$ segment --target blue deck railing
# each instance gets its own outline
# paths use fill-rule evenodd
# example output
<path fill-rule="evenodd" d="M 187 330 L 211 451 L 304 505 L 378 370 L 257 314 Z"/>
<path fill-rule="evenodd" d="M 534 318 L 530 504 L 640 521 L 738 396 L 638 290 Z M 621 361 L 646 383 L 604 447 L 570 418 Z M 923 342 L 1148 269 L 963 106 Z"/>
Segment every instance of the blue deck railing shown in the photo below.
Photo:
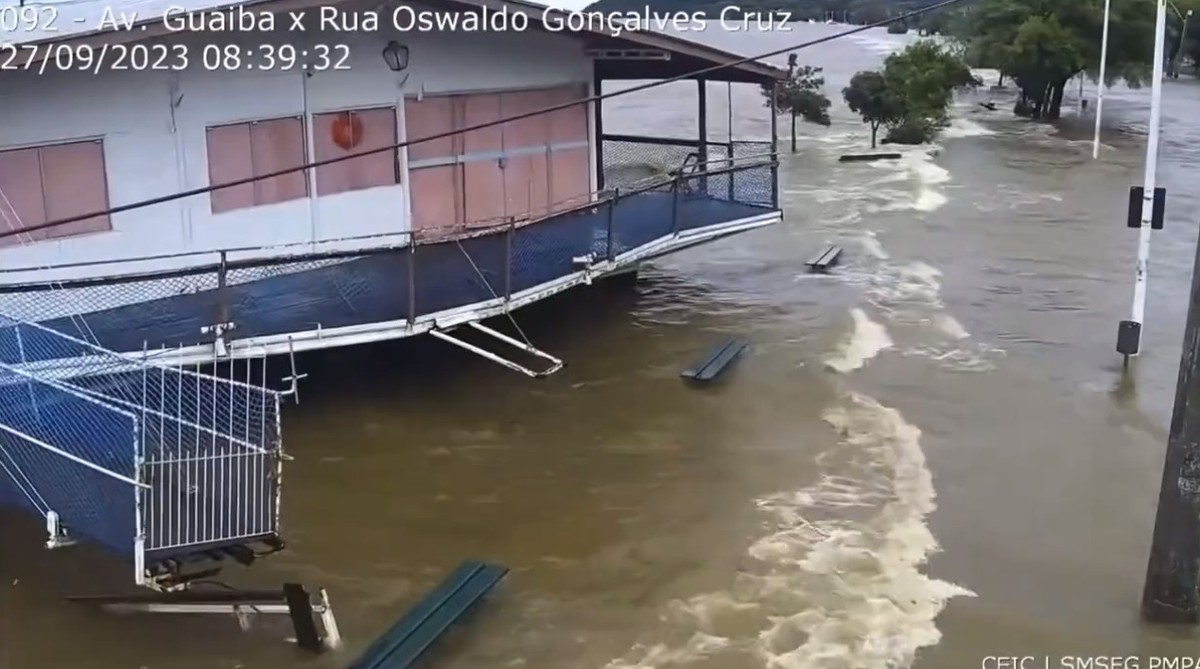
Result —
<path fill-rule="evenodd" d="M 0 269 L 0 313 L 9 313 L 72 334 L 79 332 L 82 315 L 88 330 L 105 349 L 125 351 L 212 343 L 214 335 L 202 333 L 214 323 L 235 323 L 235 339 L 381 322 L 412 321 L 438 312 L 517 294 L 578 272 L 575 259 L 583 255 L 620 263 L 623 255 L 662 239 L 773 212 L 777 198 L 774 148 L 767 142 L 708 143 L 706 161 L 689 160 L 689 155 L 702 153 L 698 141 L 619 137 L 604 141 L 605 190 L 575 206 L 536 220 L 506 221 L 415 234 L 412 244 L 346 252 L 229 262 L 222 252 L 216 262 L 179 271 L 97 278 L 44 285 L 2 285 L 4 272 Z"/>

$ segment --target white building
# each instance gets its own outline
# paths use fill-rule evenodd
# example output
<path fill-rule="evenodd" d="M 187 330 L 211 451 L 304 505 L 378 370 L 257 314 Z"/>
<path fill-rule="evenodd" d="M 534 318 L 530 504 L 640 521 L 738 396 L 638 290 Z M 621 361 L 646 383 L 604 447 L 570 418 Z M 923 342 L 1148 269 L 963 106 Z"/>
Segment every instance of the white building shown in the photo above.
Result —
<path fill-rule="evenodd" d="M 273 0 L 230 5 L 213 2 L 184 16 L 154 0 L 122 7 L 97 2 L 7 9 L 15 19 L 55 20 L 57 31 L 9 31 L 0 86 L 0 313 L 68 330 L 116 351 L 168 350 L 171 361 L 266 355 L 437 332 L 495 315 L 674 249 L 778 221 L 774 145 L 605 136 L 599 102 L 589 102 L 397 149 L 392 146 L 587 98 L 606 80 L 666 78 L 738 60 L 730 54 L 661 34 L 553 30 L 560 14 L 529 3 L 477 0 L 415 4 Z M 614 193 L 605 179 L 606 150 L 629 141 L 657 152 L 658 167 L 675 171 Z M 423 11 L 426 17 L 505 18 L 507 31 L 396 30 Z M 708 81 L 773 82 L 780 71 L 749 62 L 707 74 Z M 274 16 L 270 30 L 203 32 L 186 29 L 240 18 Z M 320 12 L 358 23 L 359 31 L 321 29 Z M 374 154 L 266 178 L 273 173 L 374 149 Z M 102 20 L 130 21 L 129 28 L 99 30 Z M 291 13 L 301 13 L 305 31 L 292 30 Z M 0 357 L 18 349 L 0 340 Z M 240 183 L 208 193 L 210 185 Z M 380 25 L 362 25 L 374 13 Z"/>

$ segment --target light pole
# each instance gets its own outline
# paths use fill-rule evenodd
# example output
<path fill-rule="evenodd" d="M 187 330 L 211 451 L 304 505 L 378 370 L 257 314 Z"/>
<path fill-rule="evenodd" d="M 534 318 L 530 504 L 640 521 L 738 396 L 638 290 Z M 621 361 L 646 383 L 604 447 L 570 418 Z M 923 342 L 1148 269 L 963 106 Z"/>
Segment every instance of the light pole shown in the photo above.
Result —
<path fill-rule="evenodd" d="M 1127 358 L 1139 354 L 1144 319 L 1151 231 L 1155 224 L 1161 227 L 1161 221 L 1155 221 L 1156 179 L 1165 53 L 1166 0 L 1158 0 L 1157 5 L 1150 116 L 1145 163 L 1144 182 L 1140 212 L 1139 238 L 1133 302 L 1130 319 L 1120 323 L 1116 350 Z"/>
<path fill-rule="evenodd" d="M 1171 63 L 1170 74 L 1171 78 L 1178 78 L 1180 62 L 1186 45 L 1187 30 L 1189 25 L 1189 21 L 1193 14 L 1193 10 L 1189 9 L 1185 14 L 1181 14 L 1172 2 L 1171 7 L 1182 22 L 1181 33 L 1176 51 Z"/>
<path fill-rule="evenodd" d="M 1111 0 L 1105 0 L 1103 25 L 1097 97 L 1097 101 L 1093 147 L 1093 158 L 1097 159 L 1099 154 L 1101 123 L 1104 93 L 1106 86 L 1106 66 L 1109 36 L 1109 29 L 1111 5 Z"/>

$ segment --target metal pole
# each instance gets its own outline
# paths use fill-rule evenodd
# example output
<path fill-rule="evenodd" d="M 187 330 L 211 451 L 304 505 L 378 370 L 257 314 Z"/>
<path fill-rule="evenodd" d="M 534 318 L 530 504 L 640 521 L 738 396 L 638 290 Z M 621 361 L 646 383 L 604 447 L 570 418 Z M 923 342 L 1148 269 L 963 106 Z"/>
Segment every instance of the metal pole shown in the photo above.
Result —
<path fill-rule="evenodd" d="M 733 112 L 732 107 L 733 103 L 731 82 L 727 82 L 727 126 L 728 130 L 727 139 L 727 155 L 728 161 L 725 167 L 733 167 L 735 163 L 735 152 L 733 136 Z M 730 172 L 728 176 L 728 184 L 727 193 L 729 201 L 734 201 L 735 193 L 735 186 L 736 172 Z"/>
<path fill-rule="evenodd" d="M 708 143 L 707 89 L 707 79 L 697 79 L 698 127 L 698 147 L 699 159 L 698 172 L 707 172 L 709 156 Z M 702 176 L 699 183 L 701 192 L 707 195 L 708 191 L 708 180 L 706 176 Z"/>
<path fill-rule="evenodd" d="M 1179 73 L 1179 68 L 1186 45 L 1187 31 L 1190 19 L 1194 11 L 1189 9 L 1185 15 L 1181 16 L 1182 24 L 1180 39 L 1176 52 L 1172 61 L 1171 69 L 1170 73 L 1173 78 L 1177 78 Z"/>
<path fill-rule="evenodd" d="M 595 135 L 593 141 L 596 148 L 595 155 L 595 167 L 597 190 L 605 190 L 604 159 L 603 100 L 595 100 L 593 104 L 594 128 Z M 603 87 L 601 78 L 597 71 L 598 65 L 593 67 L 593 96 L 598 97 L 602 95 Z"/>
<path fill-rule="evenodd" d="M 1200 496 L 1200 372 L 1200 275 L 1200 243 L 1198 243 L 1193 268 L 1191 294 L 1177 383 L 1176 395 L 1169 435 L 1142 601 L 1142 616 L 1147 622 L 1169 624 L 1194 624 L 1200 621 L 1200 604 L 1197 600 L 1197 584 L 1200 579 Z"/>
<path fill-rule="evenodd" d="M 777 126 L 778 118 L 778 114 L 773 108 L 770 117 L 771 139 L 771 165 L 770 169 L 771 177 L 771 199 L 773 208 L 779 209 L 779 182 L 778 159 L 778 130 Z M 775 82 L 771 82 L 771 92 L 772 100 L 774 100 L 777 93 L 777 86 Z"/>
<path fill-rule="evenodd" d="M 1166 6 L 1165 0 L 1158 0 L 1152 82 L 1150 118 L 1145 162 L 1144 191 L 1141 210 L 1134 294 L 1130 320 L 1132 324 L 1122 324 L 1122 328 L 1131 331 L 1131 345 L 1118 348 L 1125 356 L 1136 356 L 1140 351 L 1145 308 L 1149 253 L 1157 166 L 1163 80 L 1164 75 Z"/>
<path fill-rule="evenodd" d="M 1097 90 L 1097 100 L 1093 147 L 1093 158 L 1097 159 L 1099 154 L 1101 123 L 1104 93 L 1106 86 L 1106 66 L 1109 36 L 1109 24 L 1111 4 L 1111 0 L 1105 0 L 1104 15 L 1098 85 Z"/>

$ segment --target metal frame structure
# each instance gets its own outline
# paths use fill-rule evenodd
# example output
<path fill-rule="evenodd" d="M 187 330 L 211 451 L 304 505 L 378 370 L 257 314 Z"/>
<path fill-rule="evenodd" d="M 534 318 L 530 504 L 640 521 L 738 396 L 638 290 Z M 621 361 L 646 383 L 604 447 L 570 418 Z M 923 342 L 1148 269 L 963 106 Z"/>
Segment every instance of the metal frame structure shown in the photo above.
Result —
<path fill-rule="evenodd" d="M 278 538 L 283 454 L 280 418 L 281 393 L 251 379 L 241 380 L 159 365 L 145 358 L 117 354 L 40 324 L 0 316 L 0 395 L 10 395 L 0 408 L 0 467 L 11 485 L 9 499 L 41 514 L 46 520 L 49 548 L 67 545 L 78 539 L 89 539 L 133 562 L 137 585 L 169 590 L 182 564 L 197 556 L 259 540 L 274 541 Z"/>

